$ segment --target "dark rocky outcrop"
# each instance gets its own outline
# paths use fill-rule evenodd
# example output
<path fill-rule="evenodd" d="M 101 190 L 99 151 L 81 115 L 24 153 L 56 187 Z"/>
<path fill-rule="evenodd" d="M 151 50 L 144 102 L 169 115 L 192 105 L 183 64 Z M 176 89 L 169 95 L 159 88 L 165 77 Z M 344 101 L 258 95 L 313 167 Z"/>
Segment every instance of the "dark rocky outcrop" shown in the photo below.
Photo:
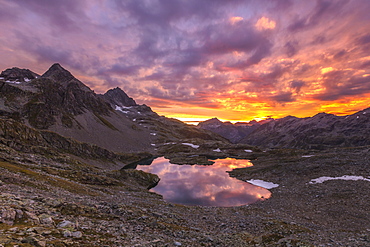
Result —
<path fill-rule="evenodd" d="M 108 90 L 103 96 L 106 101 L 110 103 L 113 108 L 117 107 L 115 106 L 124 107 L 137 106 L 135 100 L 130 97 L 121 89 L 117 87 L 116 88 Z"/>
<path fill-rule="evenodd" d="M 40 77 L 41 76 L 33 72 L 28 69 L 21 69 L 16 67 L 12 67 L 14 68 L 7 69 L 1 72 L 0 77 L 1 78 L 6 81 L 23 82 L 35 79 L 36 78 Z"/>
<path fill-rule="evenodd" d="M 40 77 L 44 78 L 48 78 L 60 84 L 65 87 L 72 83 L 77 85 L 79 89 L 82 89 L 87 91 L 91 91 L 89 88 L 80 81 L 73 76 L 70 72 L 62 67 L 59 63 L 55 63 Z"/>

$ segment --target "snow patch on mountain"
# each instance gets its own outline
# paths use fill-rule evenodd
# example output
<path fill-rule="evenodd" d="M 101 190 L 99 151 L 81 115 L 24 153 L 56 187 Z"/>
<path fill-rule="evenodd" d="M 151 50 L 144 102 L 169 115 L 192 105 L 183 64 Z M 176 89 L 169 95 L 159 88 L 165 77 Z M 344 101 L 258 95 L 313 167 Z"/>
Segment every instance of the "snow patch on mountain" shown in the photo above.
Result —
<path fill-rule="evenodd" d="M 4 82 L 15 84 L 21 84 L 21 82 L 16 80 L 17 81 L 13 81 L 7 80 Z"/>
<path fill-rule="evenodd" d="M 126 111 L 123 109 L 128 109 L 131 107 L 118 106 L 117 104 L 115 107 L 115 110 L 119 111 L 126 114 L 130 113 L 130 111 Z"/>
<path fill-rule="evenodd" d="M 181 144 L 186 145 L 196 149 L 200 147 L 201 146 L 190 143 L 183 143 Z"/>

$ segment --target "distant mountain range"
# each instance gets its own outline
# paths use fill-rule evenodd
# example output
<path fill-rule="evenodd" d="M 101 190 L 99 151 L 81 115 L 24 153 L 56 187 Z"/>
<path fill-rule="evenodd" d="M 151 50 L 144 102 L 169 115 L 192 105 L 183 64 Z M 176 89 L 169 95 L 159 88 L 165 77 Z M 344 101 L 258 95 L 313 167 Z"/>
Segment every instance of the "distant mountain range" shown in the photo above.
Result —
<path fill-rule="evenodd" d="M 249 122 L 238 122 L 234 124 L 230 122 L 223 122 L 216 118 L 214 118 L 198 123 L 198 128 L 203 129 L 209 130 L 220 135 L 224 137 L 233 143 L 239 143 L 242 139 L 250 134 L 263 124 L 273 120 L 272 118 L 271 118 L 258 122 L 254 120 Z"/>
<path fill-rule="evenodd" d="M 319 149 L 331 147 L 346 147 L 370 145 L 370 107 L 354 114 L 346 116 L 337 116 L 332 114 L 320 113 L 312 117 L 300 118 L 289 116 L 279 119 L 269 119 L 263 122 L 258 122 L 254 121 L 247 123 L 239 123 L 233 124 L 229 122 L 224 123 L 215 118 L 199 123 L 197 128 L 206 129 L 219 134 L 234 143 L 240 143 L 271 148 L 288 148 Z"/>

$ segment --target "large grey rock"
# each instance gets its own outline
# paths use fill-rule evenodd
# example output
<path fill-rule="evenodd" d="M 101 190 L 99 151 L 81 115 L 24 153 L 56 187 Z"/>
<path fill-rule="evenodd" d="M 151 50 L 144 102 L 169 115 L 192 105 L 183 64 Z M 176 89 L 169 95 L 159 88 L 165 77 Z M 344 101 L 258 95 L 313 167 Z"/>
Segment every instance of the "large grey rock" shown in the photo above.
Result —
<path fill-rule="evenodd" d="M 5 207 L 0 209 L 1 214 L 0 215 L 0 222 L 9 225 L 13 225 L 16 219 L 16 217 L 17 213 L 15 209 L 9 207 Z"/>
<path fill-rule="evenodd" d="M 74 231 L 76 232 L 72 232 L 71 237 L 76 238 L 82 238 L 83 235 L 82 232 L 78 231 Z"/>
<path fill-rule="evenodd" d="M 67 220 L 64 220 L 58 224 L 57 227 L 58 228 L 74 228 L 75 226 L 76 225 L 72 222 Z"/>
<path fill-rule="evenodd" d="M 43 214 L 39 216 L 40 222 L 41 224 L 49 226 L 54 226 L 55 224 L 55 223 L 51 216 L 46 214 Z"/>

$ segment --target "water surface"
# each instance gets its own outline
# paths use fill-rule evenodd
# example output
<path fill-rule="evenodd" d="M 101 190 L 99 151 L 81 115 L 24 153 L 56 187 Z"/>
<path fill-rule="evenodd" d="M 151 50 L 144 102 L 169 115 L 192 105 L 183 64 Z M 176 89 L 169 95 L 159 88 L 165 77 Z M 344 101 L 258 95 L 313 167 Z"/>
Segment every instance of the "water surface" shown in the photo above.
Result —
<path fill-rule="evenodd" d="M 181 165 L 171 164 L 168 159 L 161 157 L 156 159 L 149 165 L 138 165 L 137 169 L 158 175 L 161 179 L 157 186 L 150 190 L 162 195 L 166 201 L 186 205 L 219 206 L 225 207 L 247 205 L 265 198 L 269 198 L 271 194 L 268 190 L 231 177 L 226 171 L 230 171 L 236 168 L 240 168 L 252 166 L 252 163 L 248 160 L 230 159 L 232 158 L 214 160 L 214 164 L 210 166 L 198 165 Z"/>

